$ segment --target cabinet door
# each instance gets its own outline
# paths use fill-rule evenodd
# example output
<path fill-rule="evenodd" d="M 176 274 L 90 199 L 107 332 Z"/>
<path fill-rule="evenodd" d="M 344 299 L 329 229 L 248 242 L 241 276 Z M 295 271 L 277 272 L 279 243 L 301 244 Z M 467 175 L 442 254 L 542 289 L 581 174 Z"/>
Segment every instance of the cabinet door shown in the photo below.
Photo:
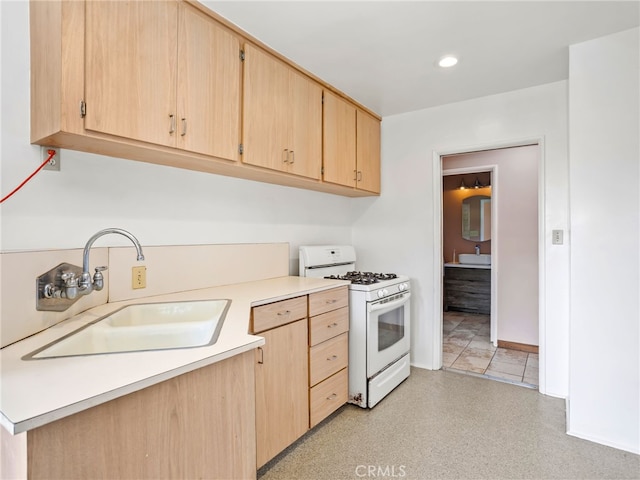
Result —
<path fill-rule="evenodd" d="M 325 90 L 324 95 L 323 138 L 323 158 L 324 170 L 323 177 L 324 181 L 352 187 L 356 185 L 356 110 L 354 106 L 330 92 Z"/>
<path fill-rule="evenodd" d="M 304 319 L 261 333 L 267 343 L 256 351 L 256 412 L 257 466 L 259 468 L 305 433 L 308 428 L 309 414 L 307 337 L 307 320 Z"/>
<path fill-rule="evenodd" d="M 288 78 L 289 70 L 284 64 L 249 44 L 245 44 L 243 118 L 243 141 L 244 151 L 242 157 L 243 163 L 278 170 L 285 170 L 287 158 L 286 152 L 289 134 Z"/>
<path fill-rule="evenodd" d="M 356 188 L 376 193 L 380 193 L 380 123 L 377 119 L 358 109 L 357 114 L 357 129 L 356 133 L 357 143 L 357 166 L 358 174 Z"/>
<path fill-rule="evenodd" d="M 115 1 L 105 2 L 91 1 L 86 3 L 86 80 L 85 95 L 86 106 L 85 129 L 94 131 L 167 146 L 175 146 L 175 134 L 171 130 L 175 120 L 178 5 L 176 1 Z"/>
<path fill-rule="evenodd" d="M 290 87 L 292 95 L 291 106 L 291 117 L 289 142 L 291 153 L 287 167 L 287 172 L 319 180 L 321 174 L 322 158 L 322 90 L 319 85 L 307 78 L 291 70 L 289 77 Z"/>
<path fill-rule="evenodd" d="M 177 146 L 182 149 L 232 160 L 238 160 L 238 148 L 240 141 L 240 44 L 237 38 L 200 11 L 186 4 L 181 4 L 178 43 L 178 75 Z"/>

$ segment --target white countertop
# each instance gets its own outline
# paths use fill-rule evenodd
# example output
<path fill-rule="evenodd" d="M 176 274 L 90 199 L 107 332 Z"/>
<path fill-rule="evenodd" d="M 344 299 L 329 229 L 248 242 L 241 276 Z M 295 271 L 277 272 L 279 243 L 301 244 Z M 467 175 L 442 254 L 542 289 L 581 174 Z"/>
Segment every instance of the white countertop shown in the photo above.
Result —
<path fill-rule="evenodd" d="M 446 263 L 445 262 L 444 267 L 468 268 L 483 269 L 491 269 L 491 265 L 472 264 L 454 263 Z"/>
<path fill-rule="evenodd" d="M 46 330 L 0 350 L 1 385 L 0 396 L 0 424 L 11 433 L 15 434 L 35 428 L 53 421 L 188 372 L 253 349 L 265 343 L 263 337 L 248 334 L 251 307 L 349 284 L 345 281 L 290 276 L 131 300 L 106 304 L 90 309 Z M 23 356 L 125 305 L 139 303 L 227 298 L 232 300 L 217 342 L 213 345 L 193 348 L 105 354 L 31 360 L 22 360 Z"/>

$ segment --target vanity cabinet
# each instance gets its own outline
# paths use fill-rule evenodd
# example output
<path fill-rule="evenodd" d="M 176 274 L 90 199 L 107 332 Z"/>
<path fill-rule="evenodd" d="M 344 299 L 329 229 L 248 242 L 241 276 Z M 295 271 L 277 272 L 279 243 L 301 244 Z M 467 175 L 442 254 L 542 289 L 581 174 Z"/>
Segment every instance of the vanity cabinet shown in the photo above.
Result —
<path fill-rule="evenodd" d="M 310 407 L 309 426 L 312 428 L 337 409 L 348 401 L 348 337 L 349 323 L 348 286 L 309 295 L 309 387 Z"/>
<path fill-rule="evenodd" d="M 325 90 L 324 96 L 323 139 L 323 177 L 324 181 L 342 185 L 365 191 L 380 193 L 380 121 L 330 91 Z"/>
<path fill-rule="evenodd" d="M 309 407 L 308 393 L 307 320 L 307 295 L 252 308 L 251 332 L 265 337 L 265 345 L 256 350 L 255 389 L 256 393 L 256 461 L 258 469 L 305 433 L 308 429 Z"/>
<path fill-rule="evenodd" d="M 1 427 L 3 456 L 13 462 L 15 478 L 57 478 L 62 479 L 113 478 L 150 479 L 169 478 L 256 478 L 255 448 L 254 351 L 249 351 L 118 398 L 14 436 Z"/>
<path fill-rule="evenodd" d="M 86 3 L 86 33 L 85 128 L 90 131 L 152 143 L 231 160 L 238 159 L 240 101 L 240 44 L 238 38 L 191 5 L 174 1 L 142 2 L 90 2 Z"/>
<path fill-rule="evenodd" d="M 322 156 L 322 90 L 319 84 L 299 73 L 283 62 L 253 45 L 245 43 L 244 56 L 243 149 L 242 159 L 243 163 L 315 179 L 320 179 Z"/>
<path fill-rule="evenodd" d="M 444 311 L 452 310 L 465 312 L 485 314 L 489 315 L 491 312 L 491 270 L 487 268 L 470 268 L 445 266 L 444 285 Z"/>

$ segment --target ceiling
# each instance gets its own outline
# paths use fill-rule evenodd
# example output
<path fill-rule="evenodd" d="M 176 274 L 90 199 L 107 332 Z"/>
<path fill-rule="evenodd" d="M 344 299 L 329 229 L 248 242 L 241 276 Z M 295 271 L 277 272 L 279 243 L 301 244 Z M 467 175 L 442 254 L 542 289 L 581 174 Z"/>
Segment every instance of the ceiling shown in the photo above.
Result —
<path fill-rule="evenodd" d="M 231 1 L 199 0 L 205 5 L 315 75 L 382 116 L 386 116 L 568 79 L 569 45 L 635 27 L 640 24 L 640 1 L 289 1 Z M 436 63 L 444 54 L 457 54 L 460 60 L 457 66 L 447 69 L 437 68 Z"/>

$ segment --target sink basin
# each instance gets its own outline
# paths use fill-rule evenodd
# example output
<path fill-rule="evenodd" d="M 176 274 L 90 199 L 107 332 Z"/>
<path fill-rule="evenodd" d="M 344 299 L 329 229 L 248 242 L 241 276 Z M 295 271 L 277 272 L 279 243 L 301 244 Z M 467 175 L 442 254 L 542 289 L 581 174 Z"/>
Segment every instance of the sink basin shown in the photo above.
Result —
<path fill-rule="evenodd" d="M 217 340 L 228 308 L 231 301 L 226 299 L 214 300 L 141 304 L 125 306 L 27 355 L 23 359 L 36 359 L 109 353 L 187 348 L 214 344 Z"/>
<path fill-rule="evenodd" d="M 478 255 L 474 254 L 459 254 L 458 259 L 460 264 L 481 265 L 491 265 L 491 254 L 482 254 Z"/>

